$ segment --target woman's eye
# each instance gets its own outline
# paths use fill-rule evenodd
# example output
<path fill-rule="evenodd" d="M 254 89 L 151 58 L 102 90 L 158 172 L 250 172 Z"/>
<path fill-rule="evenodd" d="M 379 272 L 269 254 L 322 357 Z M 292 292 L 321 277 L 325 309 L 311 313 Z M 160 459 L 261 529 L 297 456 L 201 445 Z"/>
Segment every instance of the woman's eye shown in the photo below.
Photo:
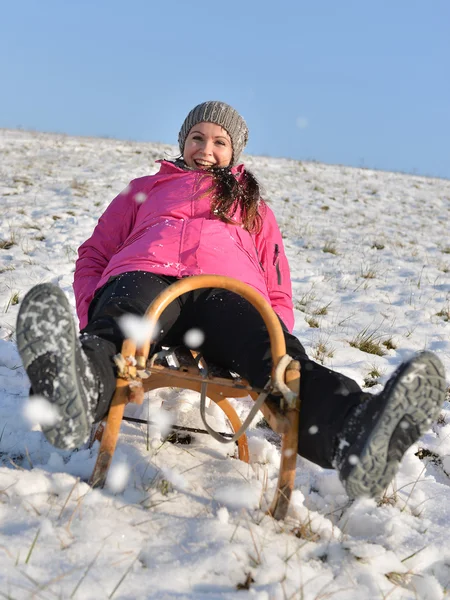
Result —
<path fill-rule="evenodd" d="M 225 142 L 221 140 L 219 140 L 218 139 L 217 144 L 224 146 L 225 146 Z"/>

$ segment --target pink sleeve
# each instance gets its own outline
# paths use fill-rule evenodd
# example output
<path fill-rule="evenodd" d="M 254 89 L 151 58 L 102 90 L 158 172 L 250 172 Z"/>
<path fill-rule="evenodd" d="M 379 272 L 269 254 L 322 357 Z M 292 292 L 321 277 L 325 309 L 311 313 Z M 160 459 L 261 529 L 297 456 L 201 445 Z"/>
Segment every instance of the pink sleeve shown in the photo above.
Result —
<path fill-rule="evenodd" d="M 265 203 L 261 202 L 260 212 L 263 220 L 263 225 L 261 230 L 255 237 L 255 241 L 259 256 L 265 272 L 265 276 L 270 300 L 272 307 L 281 319 L 289 331 L 292 332 L 294 325 L 294 319 L 290 270 L 285 251 L 280 231 L 274 215 L 271 209 Z"/>
<path fill-rule="evenodd" d="M 87 324 L 88 309 L 98 283 L 111 258 L 122 244 L 132 230 L 139 205 L 134 199 L 137 192 L 135 182 L 140 180 L 135 180 L 112 201 L 100 218 L 91 237 L 79 247 L 75 270 L 73 287 L 75 295 L 77 312 L 80 323 L 80 329 L 84 328 Z"/>

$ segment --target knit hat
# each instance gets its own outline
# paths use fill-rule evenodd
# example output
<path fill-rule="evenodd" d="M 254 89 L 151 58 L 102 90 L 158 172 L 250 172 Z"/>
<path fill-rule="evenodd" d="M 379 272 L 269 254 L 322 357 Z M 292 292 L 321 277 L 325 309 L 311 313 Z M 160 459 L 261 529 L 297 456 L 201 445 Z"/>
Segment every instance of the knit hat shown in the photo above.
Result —
<path fill-rule="evenodd" d="M 248 129 L 244 120 L 234 108 L 224 102 L 216 101 L 208 101 L 194 107 L 189 113 L 185 119 L 181 127 L 178 138 L 181 153 L 183 154 L 186 139 L 193 126 L 202 122 L 209 122 L 217 124 L 227 131 L 231 139 L 233 151 L 232 161 L 232 165 L 236 164 L 248 140 Z"/>

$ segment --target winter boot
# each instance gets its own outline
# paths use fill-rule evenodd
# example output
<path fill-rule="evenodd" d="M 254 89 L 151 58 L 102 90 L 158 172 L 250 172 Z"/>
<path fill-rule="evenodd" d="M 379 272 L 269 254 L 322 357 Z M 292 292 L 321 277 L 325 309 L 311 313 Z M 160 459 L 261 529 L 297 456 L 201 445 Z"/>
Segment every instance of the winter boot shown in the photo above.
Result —
<path fill-rule="evenodd" d="M 438 416 L 445 399 L 446 382 L 443 366 L 437 356 L 430 352 L 422 352 L 402 364 L 387 383 L 384 390 L 378 395 L 365 395 L 362 403 L 353 410 L 338 437 L 337 446 L 334 462 L 349 497 L 354 498 L 361 496 L 380 497 L 395 475 L 399 463 L 406 450 L 420 438 Z"/>
<path fill-rule="evenodd" d="M 46 398 L 59 412 L 59 418 L 54 425 L 42 427 L 44 435 L 51 444 L 62 449 L 72 449 L 80 446 L 88 438 L 98 395 L 99 383 L 80 345 L 68 301 L 59 287 L 49 283 L 34 286 L 26 295 L 22 301 L 17 320 L 17 346 L 32 386 L 33 394 Z"/>

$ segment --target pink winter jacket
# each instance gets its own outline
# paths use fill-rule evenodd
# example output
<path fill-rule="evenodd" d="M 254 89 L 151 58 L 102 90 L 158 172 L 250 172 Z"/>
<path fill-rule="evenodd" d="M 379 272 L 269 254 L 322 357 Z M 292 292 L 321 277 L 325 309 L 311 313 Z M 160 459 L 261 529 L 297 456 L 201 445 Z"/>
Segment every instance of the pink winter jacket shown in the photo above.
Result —
<path fill-rule="evenodd" d="M 100 218 L 92 236 L 80 246 L 75 270 L 74 287 L 78 315 L 81 329 L 87 325 L 89 305 L 96 291 L 112 277 L 128 271 L 144 271 L 178 278 L 200 274 L 216 274 L 234 277 L 250 285 L 265 297 L 291 332 L 294 324 L 290 273 L 280 232 L 272 211 L 263 201 L 260 205 L 263 226 L 259 233 L 251 234 L 241 226 L 224 222 L 211 212 L 211 195 L 208 191 L 212 183 L 212 175 L 203 171 L 185 170 L 168 161 L 161 161 L 160 171 L 156 174 L 135 179 L 114 199 Z M 244 169 L 243 164 L 232 169 L 238 179 Z M 238 224 L 241 216 L 237 211 L 233 218 Z"/>

